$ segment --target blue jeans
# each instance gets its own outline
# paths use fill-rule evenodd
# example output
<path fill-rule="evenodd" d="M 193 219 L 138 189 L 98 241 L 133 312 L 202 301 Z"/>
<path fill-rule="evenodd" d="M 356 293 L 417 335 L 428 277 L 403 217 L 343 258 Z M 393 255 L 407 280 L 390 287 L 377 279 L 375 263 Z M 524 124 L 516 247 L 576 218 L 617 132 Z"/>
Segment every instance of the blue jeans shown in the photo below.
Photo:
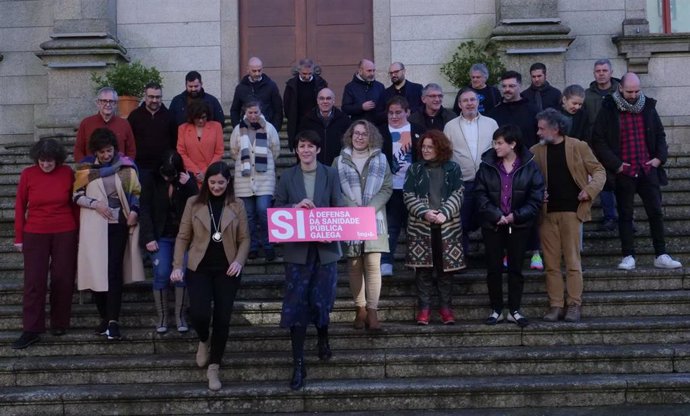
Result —
<path fill-rule="evenodd" d="M 267 209 L 271 207 L 272 195 L 260 195 L 262 196 L 244 197 L 240 197 L 244 203 L 248 219 L 248 224 L 251 237 L 250 251 L 256 251 L 262 246 L 265 250 L 271 250 L 272 246 L 268 241 L 267 216 Z"/>
<path fill-rule="evenodd" d="M 603 212 L 604 217 L 604 221 L 611 220 L 617 220 L 616 204 L 615 193 L 609 190 L 604 190 L 600 192 L 600 199 L 601 205 Z"/>
<path fill-rule="evenodd" d="M 173 238 L 161 238 L 157 240 L 159 250 L 153 253 L 148 252 L 152 263 L 153 279 L 153 290 L 162 290 L 167 288 L 170 283 L 170 275 L 172 271 L 172 264 L 174 251 L 175 239 Z M 184 280 L 183 281 L 175 283 L 175 287 L 186 287 Z M 186 253 L 183 269 L 183 271 L 186 267 Z"/>
<path fill-rule="evenodd" d="M 387 222 L 389 237 L 389 252 L 382 253 L 381 258 L 381 264 L 394 264 L 394 255 L 400 233 L 402 228 L 406 227 L 408 213 L 403 198 L 403 193 L 402 189 L 394 189 L 392 194 L 386 205 Z"/>

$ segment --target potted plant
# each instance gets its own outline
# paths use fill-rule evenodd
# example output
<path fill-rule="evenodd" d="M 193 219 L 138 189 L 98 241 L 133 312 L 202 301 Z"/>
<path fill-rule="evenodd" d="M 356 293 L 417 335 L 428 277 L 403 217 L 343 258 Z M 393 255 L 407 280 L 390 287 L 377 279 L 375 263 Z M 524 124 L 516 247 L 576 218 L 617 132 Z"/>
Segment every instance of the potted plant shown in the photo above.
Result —
<path fill-rule="evenodd" d="M 146 67 L 139 61 L 135 61 L 131 63 L 119 63 L 110 67 L 103 73 L 92 72 L 91 80 L 96 90 L 108 86 L 113 88 L 117 92 L 119 97 L 118 106 L 118 111 L 121 117 L 127 117 L 131 111 L 135 109 L 143 96 L 145 85 L 151 82 L 156 82 L 162 85 L 162 79 L 159 71 L 154 67 Z"/>
<path fill-rule="evenodd" d="M 440 70 L 443 75 L 448 79 L 450 83 L 456 87 L 461 88 L 470 84 L 470 76 L 469 71 L 472 65 L 476 63 L 484 63 L 489 69 L 488 85 L 493 85 L 497 84 L 501 74 L 505 71 L 505 67 L 502 62 L 498 51 L 495 44 L 491 42 L 481 45 L 473 41 L 468 41 L 460 44 L 449 62 L 445 63 Z"/>

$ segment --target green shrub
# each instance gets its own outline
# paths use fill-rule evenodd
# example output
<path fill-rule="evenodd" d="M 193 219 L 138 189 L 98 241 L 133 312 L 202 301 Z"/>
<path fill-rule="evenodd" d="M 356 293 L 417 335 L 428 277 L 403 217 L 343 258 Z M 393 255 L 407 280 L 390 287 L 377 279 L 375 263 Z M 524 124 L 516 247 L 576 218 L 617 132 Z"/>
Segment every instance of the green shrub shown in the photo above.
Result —
<path fill-rule="evenodd" d="M 505 70 L 498 51 L 494 43 L 489 42 L 484 45 L 480 45 L 474 41 L 468 41 L 460 44 L 449 62 L 445 63 L 441 68 L 441 72 L 449 81 L 453 85 L 458 88 L 464 87 L 470 85 L 470 77 L 469 72 L 472 65 L 476 63 L 484 63 L 489 69 L 488 85 L 493 85 L 497 84 L 500 76 Z"/>
<path fill-rule="evenodd" d="M 117 93 L 121 96 L 126 95 L 134 96 L 140 98 L 144 95 L 144 86 L 150 82 L 156 82 L 162 85 L 162 79 L 159 71 L 154 67 L 147 68 L 139 60 L 131 63 L 119 63 L 109 68 L 101 74 L 92 71 L 91 78 L 95 90 L 108 86 L 114 88 Z"/>

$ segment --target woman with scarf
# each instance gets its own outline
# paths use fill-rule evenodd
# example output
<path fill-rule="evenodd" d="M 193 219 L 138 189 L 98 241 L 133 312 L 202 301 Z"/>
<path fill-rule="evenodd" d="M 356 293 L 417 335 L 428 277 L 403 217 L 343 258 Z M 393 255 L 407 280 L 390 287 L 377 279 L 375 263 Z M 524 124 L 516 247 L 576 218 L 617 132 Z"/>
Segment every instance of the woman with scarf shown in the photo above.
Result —
<path fill-rule="evenodd" d="M 263 248 L 266 260 L 271 261 L 275 259 L 275 252 L 272 246 L 268 241 L 267 210 L 271 205 L 276 183 L 275 163 L 280 153 L 280 139 L 276 130 L 264 117 L 261 112 L 260 102 L 251 101 L 244 104 L 242 109 L 244 116 L 240 122 L 233 130 L 230 140 L 231 155 L 235 162 L 235 171 L 234 180 L 235 194 L 243 200 L 247 214 L 251 236 L 251 246 L 248 258 L 253 259 L 257 258 L 259 249 Z"/>
<path fill-rule="evenodd" d="M 208 167 L 200 192 L 187 200 L 175 243 L 173 269 L 170 278 L 175 284 L 185 278 L 190 298 L 190 319 L 199 339 L 196 362 L 200 368 L 207 366 L 208 389 L 215 391 L 222 387 L 219 377 L 219 369 L 226 346 L 234 301 L 241 282 L 241 272 L 246 260 L 250 242 L 246 214 L 242 201 L 235 197 L 231 180 L 231 169 L 223 162 L 215 162 Z M 183 267 L 186 250 L 188 254 L 186 271 Z M 212 320 L 212 328 L 208 330 Z"/>
<path fill-rule="evenodd" d="M 138 219 L 140 186 L 134 162 L 118 152 L 117 140 L 113 132 L 105 127 L 94 130 L 89 140 L 89 149 L 94 154 L 83 159 L 77 166 L 73 197 L 74 201 L 80 208 L 80 220 L 77 281 L 79 290 L 92 290 L 101 321 L 95 331 L 98 335 L 106 335 L 109 340 L 121 340 L 119 322 L 123 284 L 144 280 L 144 271 L 138 244 Z"/>
<path fill-rule="evenodd" d="M 173 250 L 180 222 L 187 199 L 198 193 L 197 181 L 184 169 L 182 159 L 176 151 L 169 150 L 164 156 L 158 171 L 146 176 L 142 181 L 142 186 L 139 223 L 141 227 L 140 244 L 150 255 L 153 267 L 153 294 L 158 317 L 156 328 L 156 333 L 166 333 L 168 328 L 168 289 L 170 285 L 169 277 L 172 271 Z M 188 329 L 184 314 L 186 299 L 186 284 L 181 280 L 174 285 L 175 307 L 175 317 L 178 333 L 186 333 Z"/>
<path fill-rule="evenodd" d="M 459 165 L 452 161 L 452 145 L 447 137 L 439 130 L 430 130 L 423 134 L 418 143 L 419 161 L 414 163 L 407 172 L 403 189 L 403 198 L 408 210 L 407 249 L 406 266 L 414 268 L 418 295 L 418 311 L 416 319 L 419 325 L 428 325 L 430 318 L 430 310 L 432 291 L 436 285 L 439 295 L 439 314 L 443 324 L 455 324 L 455 319 L 451 302 L 452 272 L 466 268 L 462 243 L 462 228 L 460 216 L 464 188 Z M 432 277 L 435 270 L 436 280 Z"/>
<path fill-rule="evenodd" d="M 200 100 L 195 100 L 190 103 L 187 109 L 187 122 L 182 124 L 178 128 L 177 152 L 182 156 L 185 170 L 191 171 L 200 187 L 206 170 L 210 164 L 221 160 L 224 152 L 224 141 L 221 123 L 212 120 L 208 120 L 210 112 L 208 104 Z"/>
<path fill-rule="evenodd" d="M 360 207 L 365 206 L 375 207 L 378 239 L 366 241 L 348 241 L 345 245 L 345 254 L 348 259 L 349 281 L 356 308 L 356 313 L 353 325 L 355 329 L 362 329 L 366 327 L 372 330 L 379 330 L 381 326 L 378 317 L 377 310 L 381 287 L 381 276 L 380 263 L 381 253 L 389 251 L 386 217 L 386 204 L 392 193 L 392 174 L 385 155 L 381 152 L 382 138 L 376 127 L 368 121 L 360 120 L 350 125 L 343 138 L 343 149 L 332 165 L 338 169 L 343 200 L 346 206 Z"/>

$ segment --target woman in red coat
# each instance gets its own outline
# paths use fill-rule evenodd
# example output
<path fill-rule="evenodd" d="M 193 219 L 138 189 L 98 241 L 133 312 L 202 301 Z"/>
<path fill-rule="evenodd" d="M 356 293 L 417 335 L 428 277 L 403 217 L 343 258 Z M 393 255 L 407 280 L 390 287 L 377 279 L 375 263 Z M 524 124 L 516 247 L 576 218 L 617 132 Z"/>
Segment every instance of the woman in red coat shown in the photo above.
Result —
<path fill-rule="evenodd" d="M 207 120 L 210 113 L 207 103 L 200 101 L 194 101 L 187 107 L 188 122 L 179 126 L 178 133 L 177 151 L 182 157 L 185 170 L 192 172 L 197 180 L 197 184 L 201 185 L 206 170 L 210 164 L 221 160 L 224 149 L 222 126 L 219 122 Z"/>

